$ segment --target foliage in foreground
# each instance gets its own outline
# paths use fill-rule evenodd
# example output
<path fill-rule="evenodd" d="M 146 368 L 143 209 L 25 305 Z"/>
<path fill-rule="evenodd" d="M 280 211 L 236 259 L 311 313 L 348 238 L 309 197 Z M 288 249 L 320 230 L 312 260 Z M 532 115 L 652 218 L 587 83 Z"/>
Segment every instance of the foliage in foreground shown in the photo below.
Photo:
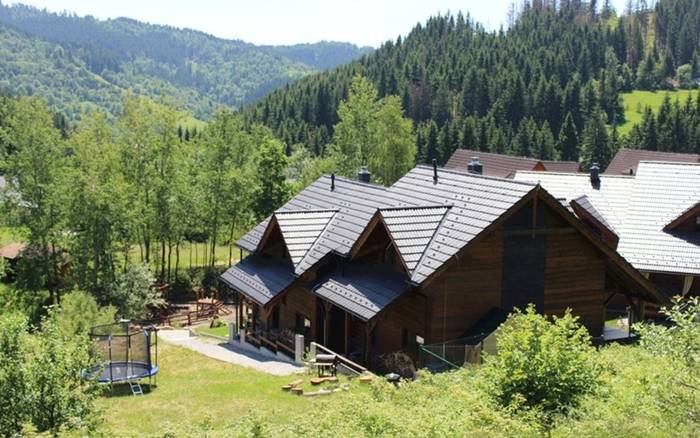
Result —
<path fill-rule="evenodd" d="M 0 317 L 0 404 L 0 436 L 17 436 L 32 432 L 45 432 L 55 436 L 64 430 L 82 430 L 86 432 L 93 430 L 99 417 L 95 415 L 94 400 L 94 385 L 82 378 L 82 372 L 90 363 L 89 344 L 86 336 L 65 336 L 53 316 L 45 318 L 39 331 L 32 333 L 25 317 L 15 314 L 9 314 Z"/>
<path fill-rule="evenodd" d="M 555 414 L 567 412 L 578 405 L 582 396 L 593 391 L 597 383 L 600 372 L 595 360 L 588 332 L 568 310 L 563 317 L 553 317 L 551 321 L 537 313 L 532 304 L 524 311 L 517 310 L 498 331 L 498 354 L 487 358 L 484 368 L 484 382 L 487 392 L 502 406 L 514 409 L 527 408 L 540 412 L 546 425 L 550 424 Z"/>

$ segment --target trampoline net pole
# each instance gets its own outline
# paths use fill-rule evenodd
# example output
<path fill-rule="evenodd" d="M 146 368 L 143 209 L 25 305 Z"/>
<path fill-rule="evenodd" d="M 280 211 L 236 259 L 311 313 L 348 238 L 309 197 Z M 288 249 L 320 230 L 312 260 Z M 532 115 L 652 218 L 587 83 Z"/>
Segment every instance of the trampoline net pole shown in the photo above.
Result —
<path fill-rule="evenodd" d="M 108 347 L 109 367 L 110 380 L 110 384 L 111 386 L 113 381 L 112 362 L 112 335 L 110 334 L 108 338 Z"/>

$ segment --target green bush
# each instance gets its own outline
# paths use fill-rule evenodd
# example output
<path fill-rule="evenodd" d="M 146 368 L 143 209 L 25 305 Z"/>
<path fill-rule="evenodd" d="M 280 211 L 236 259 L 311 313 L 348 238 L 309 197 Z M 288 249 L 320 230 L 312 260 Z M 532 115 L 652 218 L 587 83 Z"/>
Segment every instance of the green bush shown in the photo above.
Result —
<path fill-rule="evenodd" d="M 549 428 L 556 414 L 563 413 L 578 405 L 582 397 L 593 390 L 599 381 L 600 370 L 596 363 L 588 332 L 568 310 L 563 317 L 550 319 L 537 313 L 532 304 L 524 311 L 515 311 L 498 331 L 498 354 L 486 358 L 483 384 L 486 390 L 502 407 L 517 410 L 532 410 L 540 415 L 544 427 Z"/>
<path fill-rule="evenodd" d="M 66 336 L 59 327 L 53 313 L 43 321 L 40 331 L 30 334 L 26 317 L 13 314 L 0 315 L 0 402 L 0 436 L 19 436 L 28 431 L 57 435 L 66 430 L 81 430 L 84 434 L 94 430 L 99 418 L 95 413 L 94 402 L 95 384 L 82 378 L 82 371 L 90 365 L 89 342 L 86 336 Z"/>
<path fill-rule="evenodd" d="M 131 264 L 122 276 L 111 287 L 109 293 L 111 303 L 117 306 L 121 317 L 131 319 L 145 319 L 150 316 L 152 310 L 163 307 L 166 303 L 162 296 L 161 292 L 151 287 L 156 281 L 145 264 Z"/>
<path fill-rule="evenodd" d="M 645 323 L 635 324 L 634 329 L 641 337 L 640 346 L 665 363 L 664 370 L 665 378 L 653 381 L 650 385 L 656 388 L 656 405 L 679 423 L 693 428 L 700 435 L 700 298 L 693 297 L 686 300 L 676 298 L 671 307 L 661 309 L 668 316 L 669 326 Z"/>
<path fill-rule="evenodd" d="M 25 422 L 29 418 L 27 372 L 25 360 L 27 356 L 25 337 L 28 329 L 27 318 L 19 314 L 8 314 L 0 317 L 0 395 L 0 436 L 12 436 L 19 435 Z"/>
<path fill-rule="evenodd" d="M 54 306 L 51 311 L 56 325 L 61 333 L 66 336 L 79 335 L 86 335 L 92 326 L 114 322 L 117 310 L 114 306 L 100 307 L 93 296 L 87 292 L 79 291 L 74 291 L 67 294 L 62 297 L 60 306 Z"/>

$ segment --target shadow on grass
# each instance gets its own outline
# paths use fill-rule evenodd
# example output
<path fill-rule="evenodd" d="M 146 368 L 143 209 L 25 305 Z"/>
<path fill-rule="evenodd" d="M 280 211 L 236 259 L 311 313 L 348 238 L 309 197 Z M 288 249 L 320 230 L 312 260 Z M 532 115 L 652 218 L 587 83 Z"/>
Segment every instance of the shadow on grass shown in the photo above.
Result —
<path fill-rule="evenodd" d="M 116 383 L 112 385 L 105 384 L 101 389 L 100 396 L 107 398 L 130 397 L 134 396 L 130 387 L 127 383 Z M 158 387 L 154 384 L 142 383 L 141 387 L 143 391 L 143 395 L 148 395 Z"/>

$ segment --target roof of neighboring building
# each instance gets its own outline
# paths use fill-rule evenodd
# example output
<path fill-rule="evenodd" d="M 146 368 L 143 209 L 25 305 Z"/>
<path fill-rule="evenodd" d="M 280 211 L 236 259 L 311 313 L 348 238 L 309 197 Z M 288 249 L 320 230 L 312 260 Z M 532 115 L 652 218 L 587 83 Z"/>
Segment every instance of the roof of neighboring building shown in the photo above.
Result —
<path fill-rule="evenodd" d="M 446 169 L 466 171 L 469 163 L 474 157 L 478 157 L 483 167 L 483 175 L 506 178 L 512 178 L 517 170 L 531 171 L 540 163 L 546 171 L 569 172 L 577 172 L 581 169 L 578 162 L 542 160 L 526 157 L 522 157 L 463 149 L 458 149 L 453 154 L 445 165 Z"/>
<path fill-rule="evenodd" d="M 227 285 L 240 291 L 260 305 L 264 305 L 289 286 L 295 279 L 292 267 L 277 260 L 254 254 L 251 254 L 222 274 L 221 278 Z"/>
<path fill-rule="evenodd" d="M 600 184 L 592 184 L 589 175 L 534 172 L 517 172 L 515 179 L 521 181 L 539 182 L 546 190 L 566 205 L 572 200 L 585 194 L 589 203 L 610 226 L 619 237 L 618 252 L 636 268 L 642 271 L 671 273 L 685 275 L 700 275 L 700 233 L 689 231 L 664 231 L 667 225 L 700 201 L 700 164 L 641 161 L 636 176 L 600 175 Z"/>
<path fill-rule="evenodd" d="M 0 249 L 0 257 L 8 259 L 14 259 L 18 257 L 22 251 L 26 248 L 26 244 L 14 242 L 7 245 L 1 248 Z"/>
<path fill-rule="evenodd" d="M 619 251 L 636 267 L 641 270 L 656 272 L 676 272 L 700 275 L 700 233 L 692 231 L 663 231 L 666 225 L 700 200 L 700 164 L 665 163 L 655 162 L 640 162 L 629 206 L 629 217 L 624 227 L 625 238 L 620 240 Z"/>
<path fill-rule="evenodd" d="M 370 266 L 347 266 L 343 269 L 336 271 L 327 278 L 319 283 L 317 287 L 313 289 L 314 293 L 366 321 L 371 319 L 408 289 L 407 276 L 394 272 L 384 270 L 380 271 Z"/>
<path fill-rule="evenodd" d="M 675 162 L 696 163 L 700 163 L 700 155 L 696 154 L 688 154 L 667 152 L 630 149 L 620 149 L 617 153 L 606 169 L 605 174 L 616 175 L 635 175 L 640 161 L 654 161 Z"/>
<path fill-rule="evenodd" d="M 684 222 L 694 217 L 700 217 L 700 201 L 695 204 L 689 207 L 665 226 L 666 231 L 672 230 L 679 226 Z"/>

